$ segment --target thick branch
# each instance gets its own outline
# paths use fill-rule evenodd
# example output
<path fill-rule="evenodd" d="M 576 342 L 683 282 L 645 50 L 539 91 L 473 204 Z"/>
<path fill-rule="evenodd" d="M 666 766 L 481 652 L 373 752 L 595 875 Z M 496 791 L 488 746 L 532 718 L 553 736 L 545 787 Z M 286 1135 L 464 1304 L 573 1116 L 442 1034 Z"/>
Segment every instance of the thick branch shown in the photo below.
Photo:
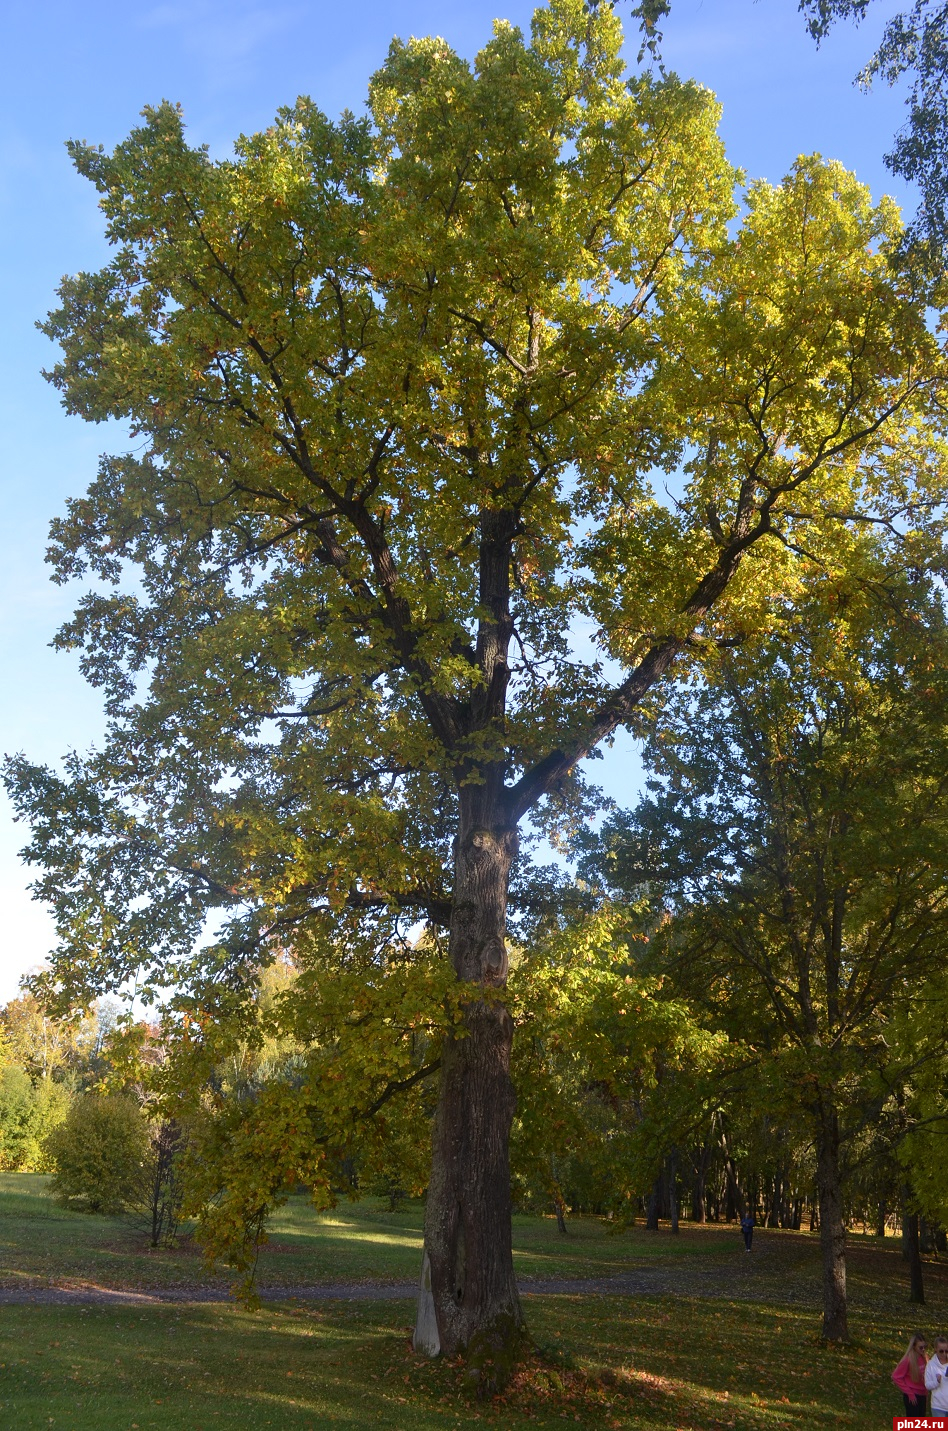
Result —
<path fill-rule="evenodd" d="M 691 632 L 655 642 L 624 682 L 609 694 L 584 731 L 567 750 L 554 750 L 523 775 L 507 794 L 510 819 L 514 823 L 569 774 L 574 765 L 625 722 L 645 695 L 667 672 L 690 635 L 726 589 L 738 567 L 745 551 L 762 537 L 772 532 L 772 515 L 780 497 L 799 488 L 819 468 L 879 431 L 886 421 L 902 408 L 918 385 L 913 379 L 874 420 L 841 437 L 842 422 L 818 444 L 816 454 L 787 481 L 771 488 L 762 502 L 756 496 L 760 480 L 755 469 L 742 482 L 730 536 L 722 547 L 720 525 L 712 535 L 720 546 L 718 559 L 680 609 L 682 614 L 692 618 Z M 761 461 L 769 449 L 763 447 L 757 461 Z"/>
<path fill-rule="evenodd" d="M 424 1066 L 409 1077 L 389 1083 L 381 1095 L 366 1109 L 359 1116 L 363 1118 L 372 1117 L 377 1112 L 393 1097 L 439 1071 L 441 1067 L 440 1058 Z"/>
<path fill-rule="evenodd" d="M 369 910 L 396 908 L 400 910 L 417 910 L 426 914 L 430 922 L 445 928 L 449 927 L 452 908 L 451 899 L 421 890 L 411 891 L 401 894 L 371 894 L 353 889 L 347 897 L 346 903 L 349 908 Z"/>

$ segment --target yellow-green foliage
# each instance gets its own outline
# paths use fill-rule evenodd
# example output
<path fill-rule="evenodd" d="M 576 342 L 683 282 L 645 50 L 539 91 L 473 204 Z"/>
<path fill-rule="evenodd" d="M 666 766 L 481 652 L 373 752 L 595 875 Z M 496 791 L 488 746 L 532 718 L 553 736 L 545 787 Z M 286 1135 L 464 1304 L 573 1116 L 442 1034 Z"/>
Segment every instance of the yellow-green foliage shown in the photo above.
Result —
<path fill-rule="evenodd" d="M 611 906 L 571 927 L 517 959 L 511 978 L 520 1023 L 513 1053 L 517 1103 L 512 1145 L 514 1175 L 522 1197 L 549 1201 L 581 1199 L 585 1205 L 621 1211 L 653 1182 L 657 1165 L 675 1141 L 677 1119 L 701 1117 L 703 1078 L 732 1055 L 727 1039 L 703 1028 L 687 1000 L 675 995 L 662 978 L 642 973 L 639 952 L 647 941 L 635 910 Z"/>
<path fill-rule="evenodd" d="M 65 1118 L 70 1101 L 69 1091 L 61 1084 L 45 1078 L 34 1084 L 25 1070 L 15 1064 L 0 1064 L 0 1167 L 8 1170 L 27 1171 L 50 1171 L 45 1145 L 46 1136 Z"/>
<path fill-rule="evenodd" d="M 115 256 L 104 270 L 67 279 L 46 330 L 63 349 L 53 376 L 68 409 L 90 420 L 125 419 L 143 436 L 136 454 L 104 459 L 98 479 L 54 526 L 54 561 L 63 580 L 92 570 L 117 588 L 92 595 L 59 639 L 79 648 L 121 712 L 107 748 L 61 777 L 14 761 L 8 780 L 19 809 L 35 823 L 31 858 L 48 871 L 39 887 L 61 913 L 56 980 L 77 997 L 118 969 L 172 982 L 210 907 L 231 909 L 254 959 L 261 927 L 294 931 L 323 916 L 356 923 L 351 892 L 392 916 L 449 894 L 457 789 L 497 764 L 523 779 L 524 810 L 535 806 L 673 664 L 693 659 L 707 636 L 739 637 L 771 620 L 774 596 L 792 594 L 813 562 L 845 559 L 848 523 L 899 512 L 913 560 L 931 557 L 946 471 L 942 350 L 908 279 L 890 265 L 899 219 L 835 162 L 802 158 L 779 185 L 741 183 L 722 151 L 715 99 L 699 85 L 624 71 L 621 23 L 611 6 L 553 0 L 534 14 L 530 37 L 502 21 L 472 64 L 435 38 L 396 42 L 370 84 L 368 117 L 332 122 L 304 97 L 221 161 L 188 144 L 180 112 L 163 104 L 112 153 L 74 143 L 76 166 L 97 185 Z M 488 708 L 481 551 L 490 517 L 509 518 L 510 645 L 502 706 Z M 642 679 L 614 689 L 599 659 L 604 651 Z M 572 649 L 577 627 L 590 631 L 588 654 Z M 126 565 L 142 575 L 123 591 Z"/>
<path fill-rule="evenodd" d="M 201 1219 L 201 1235 L 208 1258 L 233 1264 L 248 1287 L 269 1214 L 297 1184 L 309 1187 L 317 1207 L 331 1204 L 339 1191 L 396 1183 L 401 1191 L 419 1194 L 427 1181 L 432 1087 L 443 1030 L 456 1021 L 463 994 L 449 966 L 431 942 L 382 960 L 372 948 L 350 948 L 345 968 L 333 968 L 336 952 L 318 944 L 302 948 L 297 960 L 263 971 L 256 993 L 205 990 L 200 1005 L 181 999 L 165 1019 L 168 1061 L 151 1075 L 163 1111 L 187 1118 L 191 1139 L 184 1172 L 188 1210 Z"/>
<path fill-rule="evenodd" d="M 394 43 L 370 85 L 367 116 L 332 122 L 304 97 L 221 160 L 188 144 L 181 113 L 162 104 L 113 152 L 72 144 L 76 167 L 97 186 L 114 256 L 101 271 L 67 278 L 45 330 L 62 348 L 52 376 L 70 412 L 134 429 L 135 451 L 103 459 L 97 479 L 54 526 L 53 559 L 60 580 L 92 574 L 98 585 L 60 635 L 107 694 L 112 719 L 103 749 L 56 772 L 12 761 L 7 779 L 61 936 L 48 982 L 76 1001 L 128 979 L 186 989 L 168 1017 L 174 1045 L 162 1091 L 168 1117 L 189 1103 L 204 1143 L 193 1186 L 211 1248 L 249 1264 L 266 1209 L 296 1180 L 329 1197 L 351 1161 L 373 1167 L 393 1088 L 409 1094 L 405 1141 L 423 1124 L 439 1038 L 467 996 L 436 950 L 406 947 L 402 920 L 443 924 L 452 902 L 459 805 L 478 787 L 497 794 L 489 820 L 567 820 L 577 811 L 575 767 L 667 676 L 775 619 L 775 597 L 794 597 L 806 570 L 850 559 L 852 527 L 890 517 L 905 538 L 899 560 L 927 564 L 940 549 L 946 470 L 943 347 L 908 277 L 890 264 L 899 221 L 837 164 L 806 157 L 776 186 L 743 183 L 722 152 L 715 99 L 697 84 L 625 72 L 620 21 L 611 5 L 555 0 L 535 11 L 529 36 L 502 21 L 471 63 L 434 37 Z M 521 1068 L 524 1141 L 547 1153 L 540 1126 L 527 1135 L 529 1090 L 563 1075 L 634 1112 L 638 1096 L 658 1104 L 658 1067 L 683 1061 L 674 1006 L 605 951 L 528 973 L 549 1048 Z M 299 975 L 269 1002 L 254 999 L 261 967 L 282 941 L 294 950 Z M 575 1039 L 559 995 L 558 978 L 577 1003 Z"/>
<path fill-rule="evenodd" d="M 53 1171 L 50 1188 L 65 1201 L 77 1203 L 94 1212 L 114 1212 L 143 1202 L 145 1170 L 149 1149 L 148 1126 L 135 1100 L 127 1096 L 87 1094 L 74 1099 L 64 1121 L 48 1135 L 45 1146 Z"/>
<path fill-rule="evenodd" d="M 56 1078 L 66 1078 L 87 1064 L 95 1049 L 97 1038 L 97 1020 L 94 1010 L 87 1010 L 72 1017 L 56 1017 L 31 992 L 24 992 L 0 1009 L 0 1033 L 8 1060 L 26 1070 L 34 1081 Z"/>

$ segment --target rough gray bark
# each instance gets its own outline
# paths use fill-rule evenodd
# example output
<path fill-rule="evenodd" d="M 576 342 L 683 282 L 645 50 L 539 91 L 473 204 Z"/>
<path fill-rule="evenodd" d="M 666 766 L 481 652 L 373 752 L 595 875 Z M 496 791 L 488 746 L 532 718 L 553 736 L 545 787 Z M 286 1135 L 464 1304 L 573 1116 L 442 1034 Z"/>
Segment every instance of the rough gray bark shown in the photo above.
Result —
<path fill-rule="evenodd" d="M 731 1222 L 743 1216 L 746 1204 L 745 1199 L 738 1180 L 736 1168 L 730 1149 L 727 1136 L 722 1130 L 721 1139 L 721 1145 L 725 1160 L 726 1188 L 726 1210 L 725 1217 L 727 1222 Z"/>
<path fill-rule="evenodd" d="M 456 845 L 455 892 L 450 931 L 450 955 L 459 979 L 470 986 L 471 997 L 464 1014 L 464 1036 L 447 1038 L 443 1049 L 441 1088 L 434 1129 L 432 1176 L 426 1206 L 425 1245 L 439 1351 L 452 1355 L 464 1350 L 479 1376 L 485 1361 L 494 1364 L 514 1345 L 524 1324 L 512 1262 L 510 1177 L 508 1145 L 515 1100 L 509 1069 L 514 1023 L 499 994 L 508 976 L 505 934 L 507 884 L 517 842 L 515 831 L 496 819 L 503 802 L 490 800 L 491 789 L 479 786 L 461 794 L 461 831 Z M 415 1345 L 432 1351 L 434 1339 L 425 1329 L 430 1310 L 422 1287 Z M 483 1378 L 488 1388 L 493 1376 L 488 1367 Z"/>
<path fill-rule="evenodd" d="M 558 1231 L 561 1236 L 568 1236 L 568 1231 L 565 1218 L 566 1206 L 556 1178 L 555 1165 L 551 1159 L 551 1172 L 554 1182 L 554 1188 L 552 1196 L 552 1200 Z"/>
<path fill-rule="evenodd" d="M 503 1383 L 524 1325 L 512 1264 L 508 1141 L 515 1104 L 509 1068 L 514 1024 L 498 993 L 507 981 L 506 906 L 510 872 L 517 846 L 516 824 L 586 756 L 623 723 L 646 694 L 667 674 L 682 647 L 681 635 L 658 637 L 619 686 L 609 690 L 580 733 L 542 758 L 510 787 L 506 786 L 505 733 L 508 653 L 514 627 L 511 611 L 511 567 L 514 537 L 522 530 L 519 510 L 487 507 L 480 514 L 478 635 L 471 657 L 482 678 L 462 709 L 437 690 L 409 632 L 407 607 L 395 591 L 395 565 L 374 524 L 355 511 L 353 520 L 386 584 L 385 621 L 417 682 L 419 697 L 437 738 L 455 759 L 459 809 L 448 951 L 458 979 L 471 987 L 463 1037 L 446 1037 L 441 1062 L 441 1086 L 434 1128 L 432 1170 L 426 1210 L 425 1243 L 430 1292 L 420 1288 L 418 1344 L 434 1344 L 420 1326 L 433 1304 L 440 1350 L 450 1355 L 463 1350 L 482 1393 Z M 749 547 L 769 529 L 769 516 L 758 509 L 753 484 L 745 484 L 728 539 L 680 609 L 693 630 L 728 586 Z M 479 756 L 478 746 L 498 753 Z"/>

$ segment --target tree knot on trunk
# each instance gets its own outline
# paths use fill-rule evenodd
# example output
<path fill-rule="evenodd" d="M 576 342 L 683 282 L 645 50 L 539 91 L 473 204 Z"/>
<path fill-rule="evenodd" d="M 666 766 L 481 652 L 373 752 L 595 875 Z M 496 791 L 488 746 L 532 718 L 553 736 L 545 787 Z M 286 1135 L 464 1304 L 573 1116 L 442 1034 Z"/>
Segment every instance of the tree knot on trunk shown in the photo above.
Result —
<path fill-rule="evenodd" d="M 494 985 L 503 985 L 506 981 L 509 965 L 505 940 L 499 936 L 493 936 L 486 940 L 481 953 L 483 964 L 485 982 Z"/>
<path fill-rule="evenodd" d="M 483 826 L 477 826 L 469 831 L 467 839 L 468 852 L 471 858 L 479 861 L 491 858 L 506 861 L 512 860 L 516 855 L 519 842 L 518 832 L 513 828 L 493 830 Z"/>

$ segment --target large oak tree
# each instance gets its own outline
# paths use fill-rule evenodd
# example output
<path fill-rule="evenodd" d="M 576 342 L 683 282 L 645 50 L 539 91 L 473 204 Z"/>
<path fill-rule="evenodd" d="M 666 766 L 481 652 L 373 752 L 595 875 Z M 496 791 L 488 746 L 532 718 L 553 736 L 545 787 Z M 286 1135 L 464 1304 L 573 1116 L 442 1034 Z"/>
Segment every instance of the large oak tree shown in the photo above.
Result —
<path fill-rule="evenodd" d="M 803 160 L 778 188 L 756 183 L 740 199 L 716 134 L 716 104 L 699 86 L 624 73 L 618 18 L 574 0 L 557 0 L 536 12 L 530 41 L 503 22 L 472 65 L 437 38 L 395 43 L 370 87 L 368 116 L 331 122 L 304 98 L 221 162 L 186 144 L 179 112 L 163 104 L 112 154 L 75 143 L 76 166 L 97 185 L 116 256 L 104 270 L 67 279 L 46 330 L 63 348 L 53 375 L 68 409 L 91 421 L 125 419 L 133 440 L 54 525 L 53 564 L 61 581 L 91 572 L 99 581 L 61 637 L 105 691 L 111 723 L 104 747 L 58 775 L 17 761 L 8 772 L 61 933 L 52 977 L 66 996 L 126 981 L 240 987 L 272 952 L 322 931 L 344 959 L 357 935 L 384 956 L 404 919 L 444 926 L 465 1019 L 443 1043 L 425 1236 L 427 1273 L 418 1343 L 450 1351 L 514 1337 L 522 1320 L 510 1249 L 508 1134 L 515 1101 L 509 1071 L 513 1024 L 504 1000 L 508 896 L 521 823 L 556 820 L 582 792 L 575 767 L 637 712 L 651 689 L 706 642 L 759 625 L 798 565 L 868 514 L 919 532 L 944 483 L 936 423 L 943 364 L 937 339 L 886 259 L 899 221 L 837 165 Z M 197 939 L 210 912 L 227 922 L 210 948 Z"/>

